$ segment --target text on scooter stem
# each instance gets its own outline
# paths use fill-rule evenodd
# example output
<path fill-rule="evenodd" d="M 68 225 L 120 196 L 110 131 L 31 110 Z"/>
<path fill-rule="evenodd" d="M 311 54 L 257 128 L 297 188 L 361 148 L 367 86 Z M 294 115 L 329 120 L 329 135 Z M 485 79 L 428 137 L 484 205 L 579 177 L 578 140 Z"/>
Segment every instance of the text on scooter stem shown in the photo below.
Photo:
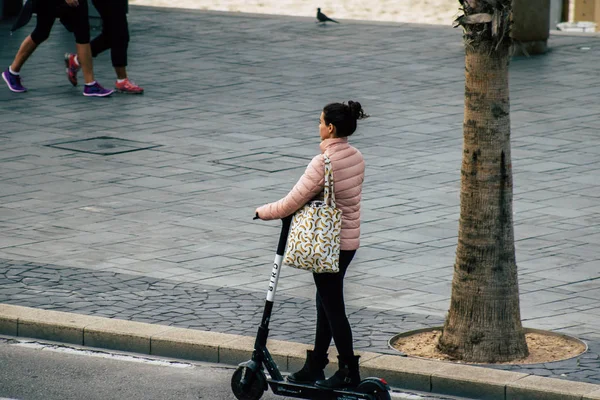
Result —
<path fill-rule="evenodd" d="M 277 272 L 275 272 L 279 269 L 279 265 L 276 263 L 274 263 L 273 266 L 273 270 L 270 281 L 269 290 L 269 291 L 273 291 L 277 276 Z"/>
<path fill-rule="evenodd" d="M 276 254 L 274 261 L 272 272 L 270 279 L 269 288 L 267 292 L 267 301 L 273 301 L 277 287 L 277 284 L 279 279 L 279 275 L 281 268 L 280 268 L 282 264 L 283 260 L 283 255 Z"/>

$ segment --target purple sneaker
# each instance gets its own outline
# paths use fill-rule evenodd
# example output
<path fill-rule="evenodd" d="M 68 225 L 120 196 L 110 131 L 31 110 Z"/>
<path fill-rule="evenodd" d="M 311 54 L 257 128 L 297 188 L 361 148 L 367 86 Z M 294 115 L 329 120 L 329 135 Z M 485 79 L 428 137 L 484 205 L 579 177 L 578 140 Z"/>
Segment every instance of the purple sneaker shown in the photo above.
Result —
<path fill-rule="evenodd" d="M 11 74 L 8 68 L 2 73 L 2 77 L 11 91 L 17 93 L 26 92 L 27 90 L 21 83 L 21 78 L 19 75 L 15 75 Z"/>
<path fill-rule="evenodd" d="M 84 96 L 93 97 L 106 97 L 111 95 L 114 91 L 114 90 L 105 89 L 101 85 L 96 82 L 92 85 L 88 85 L 86 84 L 84 88 L 83 93 Z"/>

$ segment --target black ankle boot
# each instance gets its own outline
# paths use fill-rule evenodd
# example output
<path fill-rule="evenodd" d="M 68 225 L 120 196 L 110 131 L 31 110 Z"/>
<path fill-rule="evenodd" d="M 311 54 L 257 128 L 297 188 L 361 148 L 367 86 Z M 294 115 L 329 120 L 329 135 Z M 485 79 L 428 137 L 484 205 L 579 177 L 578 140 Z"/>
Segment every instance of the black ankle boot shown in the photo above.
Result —
<path fill-rule="evenodd" d="M 307 357 L 304 366 L 300 371 L 290 374 L 287 378 L 288 381 L 294 383 L 309 384 L 313 384 L 315 381 L 325 379 L 324 369 L 329 362 L 326 353 L 323 357 L 316 356 L 312 350 L 307 350 Z"/>
<path fill-rule="evenodd" d="M 354 388 L 358 386 L 361 380 L 359 370 L 359 360 L 360 356 L 352 356 L 348 358 L 343 358 L 338 355 L 339 365 L 339 370 L 330 378 L 326 380 L 317 380 L 314 385 L 322 389 L 331 389 Z"/>

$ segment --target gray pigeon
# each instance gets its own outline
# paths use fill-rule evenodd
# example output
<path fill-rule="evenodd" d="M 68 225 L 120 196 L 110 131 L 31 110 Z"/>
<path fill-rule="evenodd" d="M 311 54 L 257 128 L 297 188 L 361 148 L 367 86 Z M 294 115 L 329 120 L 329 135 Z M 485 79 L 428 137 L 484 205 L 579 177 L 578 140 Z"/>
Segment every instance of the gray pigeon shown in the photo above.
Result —
<path fill-rule="evenodd" d="M 321 8 L 317 8 L 317 13 L 316 17 L 318 21 L 316 22 L 324 24 L 328 21 L 336 23 L 340 23 L 339 22 L 335 20 L 330 18 L 321 12 Z"/>

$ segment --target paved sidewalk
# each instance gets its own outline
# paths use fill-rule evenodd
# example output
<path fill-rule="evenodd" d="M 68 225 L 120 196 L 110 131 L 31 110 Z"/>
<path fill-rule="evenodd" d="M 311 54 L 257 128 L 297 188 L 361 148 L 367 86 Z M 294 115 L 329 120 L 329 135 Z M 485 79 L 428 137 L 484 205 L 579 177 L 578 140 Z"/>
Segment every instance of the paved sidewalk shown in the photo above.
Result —
<path fill-rule="evenodd" d="M 284 195 L 318 149 L 317 118 L 322 106 L 330 101 L 359 100 L 372 117 L 363 122 L 353 141 L 366 157 L 367 169 L 363 208 L 363 243 L 347 279 L 347 301 L 359 349 L 386 353 L 386 340 L 398 332 L 441 324 L 448 307 L 457 231 L 462 130 L 464 59 L 460 31 L 447 27 L 343 21 L 339 26 L 319 27 L 309 18 L 259 16 L 132 7 L 130 17 L 132 36 L 129 73 L 147 92 L 142 96 L 116 95 L 107 99 L 86 99 L 66 82 L 61 56 L 73 47 L 69 34 L 57 24 L 49 41 L 41 46 L 22 72 L 28 94 L 0 93 L 0 302 L 253 336 L 268 279 L 279 224 L 251 221 L 255 207 Z M 591 351 L 578 359 L 524 368 L 538 375 L 600 383 L 600 252 L 600 180 L 600 99 L 600 37 L 552 35 L 549 55 L 529 59 L 517 58 L 511 63 L 512 141 L 513 147 L 515 231 L 524 326 L 574 335 L 587 341 Z M 284 269 L 273 336 L 306 343 L 312 335 L 314 289 L 309 274 Z M 0 65 L 8 66 L 27 30 L 8 36 L 9 20 L 0 22 Z M 98 80 L 107 87 L 114 78 L 107 53 L 94 64 Z"/>

